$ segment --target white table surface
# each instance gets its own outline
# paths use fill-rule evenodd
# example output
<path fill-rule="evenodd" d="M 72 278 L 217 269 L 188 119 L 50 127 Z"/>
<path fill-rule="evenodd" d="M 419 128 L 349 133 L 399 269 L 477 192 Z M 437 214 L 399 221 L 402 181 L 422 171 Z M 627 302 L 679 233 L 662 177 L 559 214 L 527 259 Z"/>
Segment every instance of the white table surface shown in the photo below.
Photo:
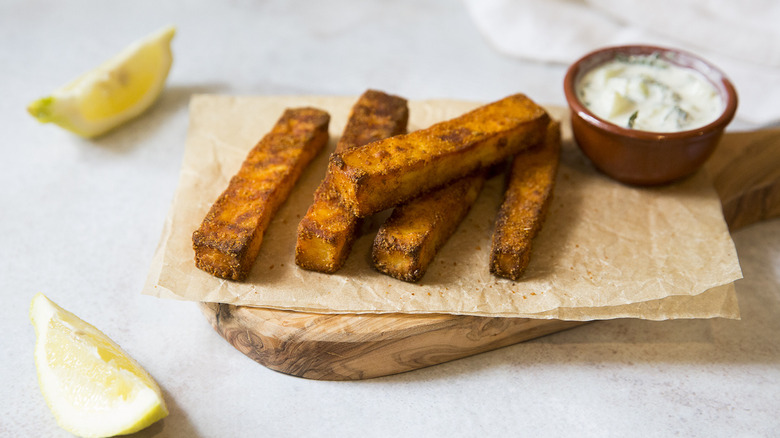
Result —
<path fill-rule="evenodd" d="M 317 436 L 361 437 L 368 436 L 780 436 L 780 220 L 752 226 L 733 234 L 746 278 L 737 284 L 743 320 L 644 321 L 622 320 L 598 322 L 507 348 L 405 374 L 357 382 L 326 382 L 305 380 L 270 371 L 235 350 L 213 330 L 194 303 L 162 300 L 139 294 L 177 182 L 188 120 L 187 105 L 192 93 L 357 95 L 371 86 L 414 99 L 448 98 L 490 101 L 521 90 L 543 104 L 563 105 L 563 67 L 525 62 L 500 55 L 483 41 L 459 1 L 354 2 L 210 1 L 5 1 L 0 2 L 0 123 L 3 140 L 0 162 L 0 290 L 4 303 L 0 341 L 0 437 L 52 437 L 69 435 L 57 426 L 38 389 L 33 358 L 34 333 L 27 316 L 32 296 L 39 291 L 104 331 L 146 367 L 161 385 L 171 412 L 169 417 L 137 435 L 162 437 Z M 25 113 L 25 106 L 114 54 L 126 44 L 168 23 L 176 24 L 175 59 L 167 87 L 158 104 L 136 121 L 96 141 L 82 140 L 51 125 L 40 125 Z"/>

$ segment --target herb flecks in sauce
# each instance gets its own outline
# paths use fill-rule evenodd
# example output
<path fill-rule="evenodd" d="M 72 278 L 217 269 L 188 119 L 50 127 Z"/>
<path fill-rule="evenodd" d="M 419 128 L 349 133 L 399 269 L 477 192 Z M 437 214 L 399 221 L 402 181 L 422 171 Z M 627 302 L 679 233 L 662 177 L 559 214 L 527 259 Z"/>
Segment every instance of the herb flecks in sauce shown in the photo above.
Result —
<path fill-rule="evenodd" d="M 628 120 L 627 125 L 627 127 L 632 129 L 634 128 L 634 124 L 639 112 L 638 110 L 631 114 L 631 115 Z"/>
<path fill-rule="evenodd" d="M 674 132 L 692 129 L 709 124 L 721 114 L 723 107 L 722 99 L 713 85 L 703 76 L 696 71 L 669 63 L 658 54 L 638 56 L 621 55 L 587 73 L 579 82 L 577 93 L 580 101 L 599 117 L 617 125 L 639 130 L 659 132 Z"/>

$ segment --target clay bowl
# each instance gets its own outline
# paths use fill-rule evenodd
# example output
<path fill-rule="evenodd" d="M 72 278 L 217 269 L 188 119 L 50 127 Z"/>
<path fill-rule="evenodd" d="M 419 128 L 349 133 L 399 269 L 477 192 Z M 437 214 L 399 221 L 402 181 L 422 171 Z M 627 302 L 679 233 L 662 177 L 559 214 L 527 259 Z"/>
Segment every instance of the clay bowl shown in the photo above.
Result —
<path fill-rule="evenodd" d="M 699 169 L 716 148 L 725 128 L 733 118 L 737 107 L 737 94 L 732 84 L 720 70 L 706 61 L 692 54 L 678 50 L 651 46 L 638 45 L 611 47 L 597 50 L 586 55 L 571 65 L 564 79 L 564 90 L 571 112 L 571 123 L 576 143 L 597 168 L 607 175 L 621 182 L 633 185 L 648 186 L 670 183 L 690 175 Z M 577 84 L 584 74 L 619 55 L 650 55 L 656 54 L 669 63 L 698 71 L 714 85 L 725 105 L 722 114 L 713 122 L 705 126 L 685 131 L 668 133 L 644 131 L 618 126 L 594 115 L 577 97 Z"/>

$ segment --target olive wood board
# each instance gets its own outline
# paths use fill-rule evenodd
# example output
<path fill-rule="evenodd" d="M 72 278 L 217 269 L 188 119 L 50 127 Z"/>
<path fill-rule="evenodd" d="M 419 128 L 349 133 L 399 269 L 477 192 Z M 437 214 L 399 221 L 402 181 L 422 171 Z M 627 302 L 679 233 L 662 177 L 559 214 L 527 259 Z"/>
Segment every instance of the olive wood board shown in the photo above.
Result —
<path fill-rule="evenodd" d="M 579 321 L 433 314 L 427 315 L 395 314 L 320 314 L 213 303 L 200 303 L 201 310 L 217 332 L 242 353 L 270 369 L 294 376 L 322 380 L 358 380 L 405 372 L 492 350 L 571 328 L 585 323 Z M 726 134 L 706 165 L 723 206 L 724 217 L 731 231 L 767 219 L 780 216 L 780 129 Z"/>

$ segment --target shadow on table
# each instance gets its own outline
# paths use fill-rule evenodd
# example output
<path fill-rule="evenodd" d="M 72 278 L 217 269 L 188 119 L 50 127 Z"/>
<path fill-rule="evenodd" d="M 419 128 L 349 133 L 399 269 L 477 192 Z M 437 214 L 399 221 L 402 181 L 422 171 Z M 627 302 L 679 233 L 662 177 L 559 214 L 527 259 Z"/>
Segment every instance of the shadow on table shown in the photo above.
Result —
<path fill-rule="evenodd" d="M 121 154 L 133 149 L 155 134 L 164 124 L 169 123 L 171 119 L 184 110 L 185 115 L 191 97 L 196 94 L 217 93 L 228 89 L 228 85 L 220 84 L 206 84 L 202 85 L 171 85 L 165 89 L 156 103 L 146 111 L 134 119 L 95 139 L 82 141 L 102 147 L 107 150 Z"/>
<path fill-rule="evenodd" d="M 750 227 L 735 234 L 735 240 L 745 278 L 737 282 L 737 292 L 742 320 L 711 319 L 700 320 L 649 321 L 632 319 L 623 319 L 593 322 L 558 333 L 493 351 L 416 371 L 365 381 L 378 383 L 423 381 L 504 368 L 518 369 L 539 364 L 552 364 L 566 366 L 620 364 L 628 366 L 652 363 L 681 364 L 780 364 L 780 265 L 780 219 L 766 224 Z"/>
<path fill-rule="evenodd" d="M 157 422 L 145 429 L 136 433 L 126 436 L 130 438 L 172 437 L 176 437 L 199 438 L 200 436 L 195 428 L 190 421 L 186 413 L 176 402 L 176 400 L 170 393 L 163 389 L 163 395 L 169 410 L 169 416 Z"/>

